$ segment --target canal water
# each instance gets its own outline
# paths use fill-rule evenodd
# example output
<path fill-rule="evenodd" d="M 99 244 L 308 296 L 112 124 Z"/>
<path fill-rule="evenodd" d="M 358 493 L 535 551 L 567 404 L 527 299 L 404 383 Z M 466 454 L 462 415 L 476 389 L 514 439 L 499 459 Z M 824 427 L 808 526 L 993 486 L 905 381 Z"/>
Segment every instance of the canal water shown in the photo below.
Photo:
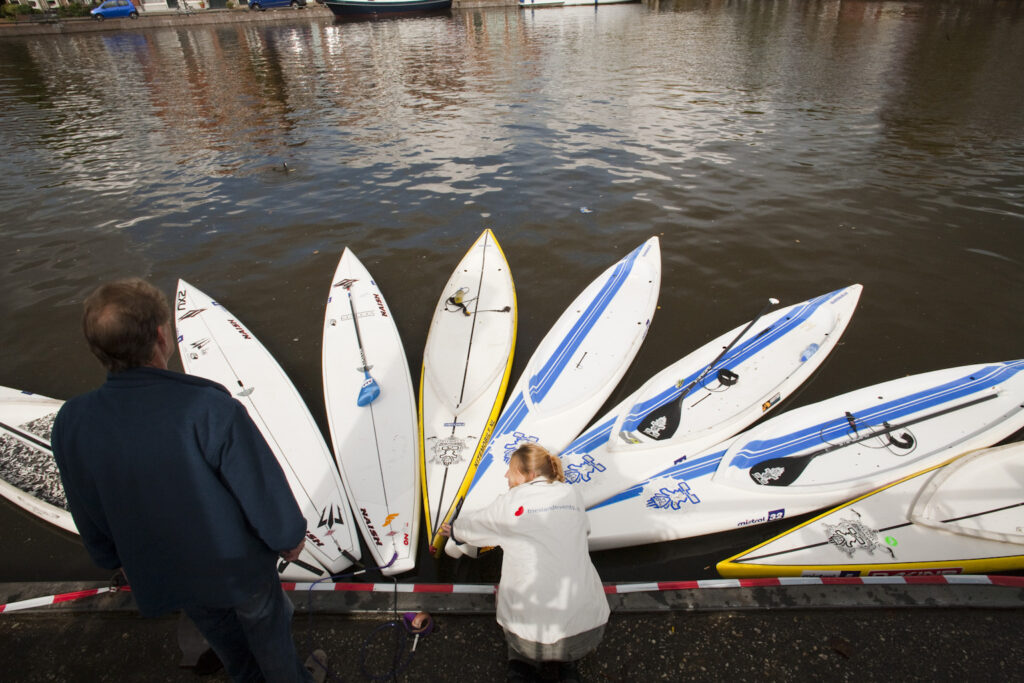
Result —
<path fill-rule="evenodd" d="M 323 13 L 282 13 L 278 22 L 0 39 L 0 207 L 4 254 L 0 272 L 0 383 L 63 399 L 96 386 L 104 375 L 79 338 L 80 301 L 99 282 L 121 275 L 144 275 L 170 294 L 180 276 L 217 298 L 249 326 L 288 372 L 326 433 L 319 363 L 325 297 L 341 250 L 350 246 L 376 277 L 397 319 L 414 378 L 418 376 L 431 311 L 451 270 L 484 227 L 492 228 L 506 251 L 517 284 L 520 323 L 513 382 L 546 331 L 576 294 L 605 268 L 652 235 L 660 236 L 664 268 L 659 308 L 644 346 L 610 402 L 618 402 L 656 371 L 753 316 L 770 295 L 788 305 L 855 282 L 866 286 L 857 314 L 830 360 L 786 409 L 906 374 L 1024 355 L 1024 6 L 998 1 L 678 0 L 671 2 L 537 10 L 491 9 L 381 20 L 337 22 Z M 777 525 L 594 555 L 605 581 L 712 578 L 716 562 L 781 530 Z M 76 541 L 1 501 L 0 506 L 0 581 L 103 578 Z M 498 559 L 432 561 L 424 552 L 412 580 L 490 581 L 497 577 Z"/>

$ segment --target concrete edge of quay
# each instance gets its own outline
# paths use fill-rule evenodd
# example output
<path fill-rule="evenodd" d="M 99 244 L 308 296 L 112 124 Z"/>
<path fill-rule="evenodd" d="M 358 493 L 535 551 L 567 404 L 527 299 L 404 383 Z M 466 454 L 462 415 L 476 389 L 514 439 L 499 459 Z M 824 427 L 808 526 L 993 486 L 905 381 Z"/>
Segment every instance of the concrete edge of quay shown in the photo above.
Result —
<path fill-rule="evenodd" d="M 607 595 L 612 611 L 619 614 L 685 611 L 691 612 L 706 611 L 931 608 L 996 608 L 1019 609 L 1024 607 L 1024 588 L 1018 585 L 970 584 L 942 585 L 936 584 L 868 583 L 857 585 L 802 584 L 793 585 L 640 590 Z M 316 590 L 297 588 L 289 592 L 298 612 L 312 611 L 323 614 L 367 614 L 425 610 L 435 614 L 474 615 L 495 613 L 493 586 L 481 586 L 477 592 L 410 590 L 410 584 L 398 583 L 396 591 L 387 584 L 357 585 L 351 589 L 336 590 L 330 584 Z M 0 584 L 0 605 L 28 613 L 111 612 L 135 612 L 136 608 L 130 591 L 106 592 L 107 584 L 93 582 L 19 582 Z M 47 603 L 36 606 L 17 608 L 14 603 L 37 599 Z M 101 592 L 81 597 L 67 597 L 94 591 Z"/>
<path fill-rule="evenodd" d="M 244 7 L 229 9 L 200 9 L 187 13 L 170 9 L 158 12 L 150 10 L 140 15 L 137 19 L 117 18 L 99 22 L 87 17 L 59 19 L 54 18 L 21 20 L 16 22 L 0 21 L 0 38 L 9 37 L 107 32 L 188 26 L 217 25 L 239 23 L 274 23 L 308 21 L 311 16 L 319 18 L 332 18 L 332 13 L 324 6 L 308 0 L 307 8 L 299 10 L 287 9 L 260 11 L 251 11 Z M 509 7 L 518 7 L 518 0 L 453 0 L 452 10 Z M 381 17 L 390 16 L 382 13 Z"/>

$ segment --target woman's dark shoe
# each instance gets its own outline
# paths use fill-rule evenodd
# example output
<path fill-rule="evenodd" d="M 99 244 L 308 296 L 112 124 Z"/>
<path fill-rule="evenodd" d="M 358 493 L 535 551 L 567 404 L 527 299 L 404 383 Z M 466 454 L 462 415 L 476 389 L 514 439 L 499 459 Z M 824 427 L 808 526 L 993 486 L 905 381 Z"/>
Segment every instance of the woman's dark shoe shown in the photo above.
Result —
<path fill-rule="evenodd" d="M 515 659 L 509 659 L 507 668 L 506 679 L 507 683 L 532 683 L 538 680 L 536 668 L 524 661 Z"/>
<path fill-rule="evenodd" d="M 577 664 L 576 662 L 573 661 L 569 662 L 559 662 L 559 678 L 558 680 L 564 683 L 582 683 Z"/>

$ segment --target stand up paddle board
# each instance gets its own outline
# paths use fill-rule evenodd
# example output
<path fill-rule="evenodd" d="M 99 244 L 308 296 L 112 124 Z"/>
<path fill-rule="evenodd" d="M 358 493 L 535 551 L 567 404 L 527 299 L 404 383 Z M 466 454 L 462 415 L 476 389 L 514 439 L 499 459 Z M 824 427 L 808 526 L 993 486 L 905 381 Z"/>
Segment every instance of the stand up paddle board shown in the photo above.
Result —
<path fill-rule="evenodd" d="M 443 289 L 433 316 L 425 347 L 420 388 L 421 461 L 425 518 L 431 553 L 440 555 L 446 538 L 438 534 L 440 526 L 451 518 L 458 499 L 465 494 L 480 457 L 497 420 L 510 376 L 517 323 L 516 297 L 509 265 L 493 233 L 486 229 L 457 266 Z"/>
<path fill-rule="evenodd" d="M 282 577 L 291 580 L 323 575 L 317 564 L 334 574 L 340 572 L 359 559 L 360 549 L 347 498 L 331 455 L 315 422 L 294 386 L 282 369 L 251 331 L 226 309 L 189 283 L 179 279 L 175 305 L 178 345 L 186 372 L 220 383 L 244 405 L 278 460 L 307 523 L 306 546 L 298 562 L 278 565 Z"/>
<path fill-rule="evenodd" d="M 599 550 L 696 536 L 778 520 L 840 503 L 972 449 L 986 447 L 1024 428 L 1024 361 L 966 366 L 926 373 L 875 385 L 781 414 L 739 435 L 732 441 L 696 454 L 589 509 L 591 524 L 590 548 Z"/>
<path fill-rule="evenodd" d="M 323 340 L 323 374 L 325 397 L 334 451 L 363 536 L 375 560 L 387 576 L 411 570 L 415 565 L 419 528 L 420 494 L 416 403 L 407 360 L 394 319 L 376 282 L 350 249 L 344 249 L 332 281 L 327 302 Z"/>
<path fill-rule="evenodd" d="M 69 511 L 58 468 L 53 456 L 50 439 L 53 423 L 63 401 L 0 386 L 0 495 L 41 519 L 72 533 L 78 533 Z"/>
<path fill-rule="evenodd" d="M 946 464 L 927 469 L 845 504 L 718 564 L 718 573 L 728 577 L 793 576 L 872 576 L 988 573 L 1024 569 L 1024 537 L 1021 511 L 1024 506 L 1024 443 L 1015 443 L 1000 447 L 975 451 Z"/>
<path fill-rule="evenodd" d="M 815 371 L 835 347 L 851 319 L 863 286 L 853 285 L 765 315 L 722 335 L 662 371 L 613 409 L 561 453 L 567 483 L 575 484 L 589 507 L 641 481 L 689 455 L 696 454 L 731 437 L 761 418 L 791 394 Z"/>
<path fill-rule="evenodd" d="M 660 288 L 661 263 L 658 237 L 652 237 L 604 272 L 576 298 L 543 339 L 528 363 L 497 423 L 463 502 L 464 511 L 483 508 L 508 488 L 504 477 L 510 455 L 523 441 L 537 442 L 556 454 L 568 445 L 605 401 L 623 376 L 642 344 L 654 313 Z M 444 551 L 452 556 L 475 553 L 475 549 L 448 541 Z"/>

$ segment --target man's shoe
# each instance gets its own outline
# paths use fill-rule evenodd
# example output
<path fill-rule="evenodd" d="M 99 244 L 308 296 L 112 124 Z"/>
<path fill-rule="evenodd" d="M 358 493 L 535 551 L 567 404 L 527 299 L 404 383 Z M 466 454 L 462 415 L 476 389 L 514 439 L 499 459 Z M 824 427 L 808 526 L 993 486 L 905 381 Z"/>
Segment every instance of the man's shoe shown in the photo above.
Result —
<path fill-rule="evenodd" d="M 304 666 L 311 674 L 315 683 L 324 683 L 327 675 L 327 658 L 325 652 L 321 649 L 317 649 L 310 654 L 305 661 Z"/>

